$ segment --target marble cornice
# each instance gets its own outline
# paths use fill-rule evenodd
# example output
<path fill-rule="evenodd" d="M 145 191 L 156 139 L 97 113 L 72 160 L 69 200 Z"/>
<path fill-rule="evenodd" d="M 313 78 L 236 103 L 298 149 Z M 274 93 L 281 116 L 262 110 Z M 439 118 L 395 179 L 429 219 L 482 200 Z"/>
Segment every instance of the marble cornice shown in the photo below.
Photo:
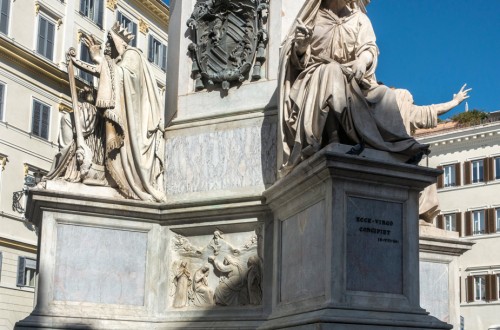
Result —
<path fill-rule="evenodd" d="M 48 78 L 57 84 L 61 85 L 58 87 L 65 87 L 69 88 L 67 73 L 60 69 L 55 64 L 43 59 L 33 52 L 2 36 L 0 39 L 0 53 L 4 59 L 8 59 L 20 65 L 24 68 L 38 75 L 43 76 Z"/>
<path fill-rule="evenodd" d="M 430 136 L 416 137 L 419 142 L 429 144 L 433 153 L 444 152 L 451 150 L 461 150 L 467 148 L 474 148 L 484 144 L 491 145 L 496 142 L 500 144 L 500 122 L 496 122 L 491 124 L 465 129 L 459 129 L 443 134 L 438 134 Z"/>
<path fill-rule="evenodd" d="M 159 27 L 166 29 L 168 27 L 170 16 L 170 11 L 168 6 L 164 4 L 161 0 L 144 0 L 137 2 L 141 5 L 146 9 L 155 17 L 165 24 Z"/>

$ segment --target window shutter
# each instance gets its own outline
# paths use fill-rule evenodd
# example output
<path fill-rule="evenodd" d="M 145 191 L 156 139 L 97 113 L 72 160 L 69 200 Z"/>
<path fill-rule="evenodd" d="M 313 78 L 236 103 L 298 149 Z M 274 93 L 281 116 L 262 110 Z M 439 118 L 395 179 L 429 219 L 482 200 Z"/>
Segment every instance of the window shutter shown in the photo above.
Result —
<path fill-rule="evenodd" d="M 466 279 L 466 287 L 467 289 L 466 294 L 467 292 L 466 301 L 469 302 L 473 302 L 475 301 L 474 296 L 474 277 L 472 276 L 468 276 Z"/>
<path fill-rule="evenodd" d="M 25 267 L 26 259 L 23 257 L 19 257 L 18 260 L 18 267 L 17 282 L 17 286 L 25 286 Z"/>
<path fill-rule="evenodd" d="M 472 213 L 471 211 L 467 211 L 466 213 L 465 211 L 465 236 L 472 236 L 473 231 L 472 220 Z"/>
<path fill-rule="evenodd" d="M 9 12 L 10 0 L 0 0 L 1 5 L 0 10 L 0 32 L 7 34 L 8 30 Z"/>
<path fill-rule="evenodd" d="M 484 182 L 487 182 L 491 180 L 492 179 L 489 174 L 490 174 L 490 166 L 489 158 L 484 158 L 483 161 L 484 178 Z"/>
<path fill-rule="evenodd" d="M 41 116 L 40 111 L 41 113 L 41 104 L 35 101 L 34 100 L 33 107 L 32 126 L 32 133 L 35 135 L 40 136 L 40 122 Z"/>
<path fill-rule="evenodd" d="M 48 59 L 53 60 L 54 41 L 55 27 L 53 23 L 47 22 L 47 38 L 46 53 L 45 55 Z"/>
<path fill-rule="evenodd" d="M 85 11 L 86 7 L 86 4 L 88 0 L 80 0 L 80 13 L 83 15 L 87 15 L 86 10 Z"/>
<path fill-rule="evenodd" d="M 456 229 L 459 234 L 459 237 L 463 237 L 462 214 L 461 212 L 457 212 L 456 214 L 455 212 L 456 225 Z"/>
<path fill-rule="evenodd" d="M 162 60 L 161 64 L 162 62 L 161 68 L 165 71 L 166 71 L 167 57 L 168 47 L 166 45 L 162 45 L 163 55 Z"/>
<path fill-rule="evenodd" d="M 39 26 L 38 41 L 37 52 L 40 54 L 45 55 L 46 37 L 46 31 L 47 27 L 46 25 L 47 21 L 42 17 L 39 17 Z"/>
<path fill-rule="evenodd" d="M 437 225 L 436 223 L 437 228 L 443 229 L 445 228 L 444 223 L 444 215 L 441 214 L 437 216 Z"/>
<path fill-rule="evenodd" d="M 134 36 L 134 38 L 131 42 L 131 45 L 134 47 L 136 47 L 138 37 L 137 32 L 137 24 L 132 22 L 131 25 L 132 23 L 132 32 Z"/>
<path fill-rule="evenodd" d="M 49 127 L 50 112 L 50 108 L 47 106 L 41 106 L 42 110 L 41 129 L 41 137 L 47 139 L 48 139 Z"/>
<path fill-rule="evenodd" d="M 443 173 L 441 174 L 440 174 L 437 180 L 437 188 L 439 189 L 444 187 L 444 173 Z M 443 166 L 438 166 L 437 168 L 438 170 L 443 171 Z"/>
<path fill-rule="evenodd" d="M 3 119 L 4 99 L 4 94 L 5 86 L 2 84 L 0 84 L 0 121 L 4 120 Z"/>
<path fill-rule="evenodd" d="M 489 171 L 488 173 L 488 177 L 490 181 L 494 181 L 496 179 L 495 176 L 495 160 L 493 157 L 489 157 L 491 158 L 488 158 L 488 167 Z"/>
<path fill-rule="evenodd" d="M 464 184 L 469 185 L 467 184 L 471 184 L 472 180 L 471 175 L 471 163 L 470 161 L 466 161 L 465 163 L 464 161 Z"/>
<path fill-rule="evenodd" d="M 455 164 L 455 180 L 456 186 L 461 186 L 462 184 L 461 165 L 462 164 L 459 163 Z"/>
<path fill-rule="evenodd" d="M 96 5 L 97 15 L 94 16 L 97 17 L 97 21 L 96 22 L 98 26 L 102 28 L 103 26 L 103 22 L 104 4 L 104 0 L 98 0 L 97 7 Z"/>
<path fill-rule="evenodd" d="M 492 233 L 496 233 L 497 228 L 496 227 L 496 212 L 495 208 L 493 208 L 485 210 L 486 224 L 486 232 L 490 234 Z"/>
<path fill-rule="evenodd" d="M 498 299 L 497 295 L 497 282 L 496 275 L 486 275 L 486 301 L 489 302 L 494 301 Z"/>
<path fill-rule="evenodd" d="M 148 60 L 151 62 L 155 61 L 154 60 L 154 40 L 151 34 L 150 36 L 149 34 L 148 39 Z"/>
<path fill-rule="evenodd" d="M 2 267 L 2 263 L 3 255 L 1 251 L 0 254 L 0 278 L 1 280 Z"/>

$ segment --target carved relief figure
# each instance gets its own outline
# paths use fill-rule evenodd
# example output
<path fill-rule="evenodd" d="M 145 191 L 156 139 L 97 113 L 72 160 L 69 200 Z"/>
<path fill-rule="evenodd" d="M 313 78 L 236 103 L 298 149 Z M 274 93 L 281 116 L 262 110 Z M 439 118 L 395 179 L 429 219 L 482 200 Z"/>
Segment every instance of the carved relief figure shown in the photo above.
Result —
<path fill-rule="evenodd" d="M 209 261 L 213 263 L 214 267 L 219 271 L 225 275 L 225 277 L 221 277 L 219 284 L 215 290 L 214 297 L 215 302 L 217 305 L 228 306 L 236 306 L 242 304 L 246 301 L 246 297 L 241 297 L 242 292 L 244 295 L 244 277 L 245 275 L 243 267 L 236 258 L 228 255 L 224 259 L 222 263 L 216 260 L 213 256 L 208 258 Z"/>
<path fill-rule="evenodd" d="M 182 261 L 174 276 L 175 292 L 173 302 L 173 307 L 179 308 L 187 306 L 188 302 L 188 290 L 190 285 L 192 281 L 190 272 L 187 268 L 187 261 Z"/>
<path fill-rule="evenodd" d="M 164 150 L 162 112 L 163 108 L 151 67 L 141 51 L 127 44 L 135 37 L 117 22 L 108 33 L 104 54 L 101 56 L 101 46 L 96 43 L 94 36 L 85 36 L 83 40 L 89 49 L 91 57 L 95 64 L 86 63 L 76 58 L 76 53 L 73 49 L 68 53 L 70 60 L 70 76 L 74 75 L 72 65 L 99 77 L 99 85 L 94 105 L 105 121 L 105 150 L 104 159 L 106 174 L 109 180 L 109 185 L 117 187 L 125 197 L 150 201 L 165 201 L 162 181 Z M 80 170 L 82 176 L 87 174 L 81 170 L 86 166 L 91 169 L 93 165 L 88 147 L 81 139 L 77 139 L 78 148 L 82 148 Z M 75 126 L 77 133 L 83 126 L 78 124 L 80 116 L 75 116 Z"/>
<path fill-rule="evenodd" d="M 262 281 L 261 260 L 258 256 L 253 256 L 248 259 L 247 264 L 248 269 L 247 274 L 247 280 L 248 298 L 249 304 L 254 305 L 260 305 L 262 301 L 262 289 L 261 285 Z"/>
<path fill-rule="evenodd" d="M 396 96 L 398 105 L 408 134 L 413 134 L 416 129 L 433 128 L 437 126 L 438 122 L 438 116 L 446 113 L 460 104 L 470 96 L 468 94 L 472 89 L 465 89 L 467 85 L 464 85 L 457 94 L 454 95 L 452 100 L 444 103 L 425 106 L 419 106 L 414 104 L 413 96 L 408 90 L 402 89 L 394 89 Z M 436 183 L 427 187 L 421 192 L 419 200 L 419 217 L 422 224 L 432 224 L 433 220 L 440 212 Z"/>
<path fill-rule="evenodd" d="M 297 164 L 330 143 L 338 142 L 357 146 L 351 150 L 351 154 L 359 154 L 365 146 L 374 149 L 405 155 L 410 163 L 416 164 L 428 150 L 428 146 L 420 144 L 407 134 L 397 105 L 395 93 L 385 86 L 380 86 L 377 82 L 375 75 L 379 53 L 374 32 L 369 19 L 365 13 L 364 6 L 370 1 L 364 0 L 312 0 L 306 2 L 288 36 L 282 49 L 280 80 L 281 84 L 280 106 L 281 118 L 281 132 L 283 143 L 283 166 L 280 174 L 285 175 Z"/>
<path fill-rule="evenodd" d="M 211 235 L 206 236 L 206 245 L 202 247 L 196 247 L 200 242 L 200 238 L 192 239 L 176 233 L 172 240 L 172 250 L 174 257 L 184 261 L 196 270 L 191 278 L 191 283 L 188 293 L 189 300 L 188 305 L 194 307 L 260 305 L 262 301 L 262 251 L 263 247 L 262 240 L 262 225 L 257 225 L 254 232 L 240 233 L 223 233 L 218 229 Z M 179 272 L 176 267 L 171 275 L 173 284 Z M 233 247 L 234 239 L 237 239 L 238 248 Z M 172 290 L 179 287 L 173 285 Z"/>
<path fill-rule="evenodd" d="M 213 291 L 209 288 L 208 283 L 208 277 L 210 272 L 209 265 L 204 265 L 194 273 L 192 287 L 191 300 L 193 305 L 199 307 L 203 307 L 210 306 L 214 305 L 214 295 Z"/>

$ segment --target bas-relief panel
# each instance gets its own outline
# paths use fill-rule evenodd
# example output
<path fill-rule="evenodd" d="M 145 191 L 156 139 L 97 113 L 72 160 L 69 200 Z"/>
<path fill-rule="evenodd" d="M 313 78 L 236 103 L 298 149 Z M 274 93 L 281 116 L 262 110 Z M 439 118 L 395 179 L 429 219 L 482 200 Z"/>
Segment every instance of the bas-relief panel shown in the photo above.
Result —
<path fill-rule="evenodd" d="M 166 189 L 167 195 L 176 195 L 197 192 L 214 191 L 235 188 L 261 186 L 271 184 L 275 181 L 276 155 L 276 123 L 266 123 L 259 127 L 254 126 L 223 130 L 187 136 L 174 136 L 167 139 L 165 168 L 166 178 Z"/>
<path fill-rule="evenodd" d="M 263 239 L 261 225 L 255 225 L 255 230 L 247 232 L 229 232 L 225 233 L 218 229 L 209 235 L 201 235 L 191 236 L 173 232 L 173 237 L 171 241 L 171 254 L 172 262 L 170 272 L 170 279 L 169 306 L 176 308 L 195 307 L 261 305 L 262 299 Z"/>
<path fill-rule="evenodd" d="M 281 262 L 280 301 L 284 303 L 301 299 L 313 298 L 321 296 L 325 294 L 325 284 L 324 275 L 326 270 L 325 247 L 325 242 L 326 236 L 325 229 L 324 200 L 287 219 L 281 223 Z"/>
<path fill-rule="evenodd" d="M 420 264 L 420 292 L 421 306 L 434 316 L 443 321 L 448 322 L 450 321 L 449 299 L 449 270 L 447 264 L 421 261 Z"/>
<path fill-rule="evenodd" d="M 114 229 L 96 228 L 75 225 L 57 224 L 57 238 L 56 259 L 54 281 L 54 301 L 67 301 L 144 306 L 145 289 L 146 264 L 148 233 L 138 232 Z"/>
<path fill-rule="evenodd" d="M 403 223 L 403 203 L 393 202 L 349 196 L 347 197 L 346 232 L 347 251 L 346 258 L 347 289 L 351 291 L 358 291 L 403 294 Z"/>

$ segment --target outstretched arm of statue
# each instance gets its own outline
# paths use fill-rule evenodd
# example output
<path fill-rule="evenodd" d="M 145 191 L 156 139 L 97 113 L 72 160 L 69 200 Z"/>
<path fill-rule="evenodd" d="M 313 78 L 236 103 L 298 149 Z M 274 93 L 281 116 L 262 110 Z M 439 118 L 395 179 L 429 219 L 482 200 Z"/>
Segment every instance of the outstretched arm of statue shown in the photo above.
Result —
<path fill-rule="evenodd" d="M 71 60 L 74 64 L 78 68 L 95 75 L 98 76 L 100 72 L 99 69 L 100 66 L 93 65 L 75 58 L 76 57 L 71 57 Z"/>
<path fill-rule="evenodd" d="M 433 106 L 439 116 L 446 113 L 457 106 L 470 97 L 468 94 L 472 89 L 471 88 L 467 89 L 464 88 L 466 88 L 466 84 L 464 84 L 458 93 L 454 95 L 452 100 L 448 102 L 434 105 Z"/>

